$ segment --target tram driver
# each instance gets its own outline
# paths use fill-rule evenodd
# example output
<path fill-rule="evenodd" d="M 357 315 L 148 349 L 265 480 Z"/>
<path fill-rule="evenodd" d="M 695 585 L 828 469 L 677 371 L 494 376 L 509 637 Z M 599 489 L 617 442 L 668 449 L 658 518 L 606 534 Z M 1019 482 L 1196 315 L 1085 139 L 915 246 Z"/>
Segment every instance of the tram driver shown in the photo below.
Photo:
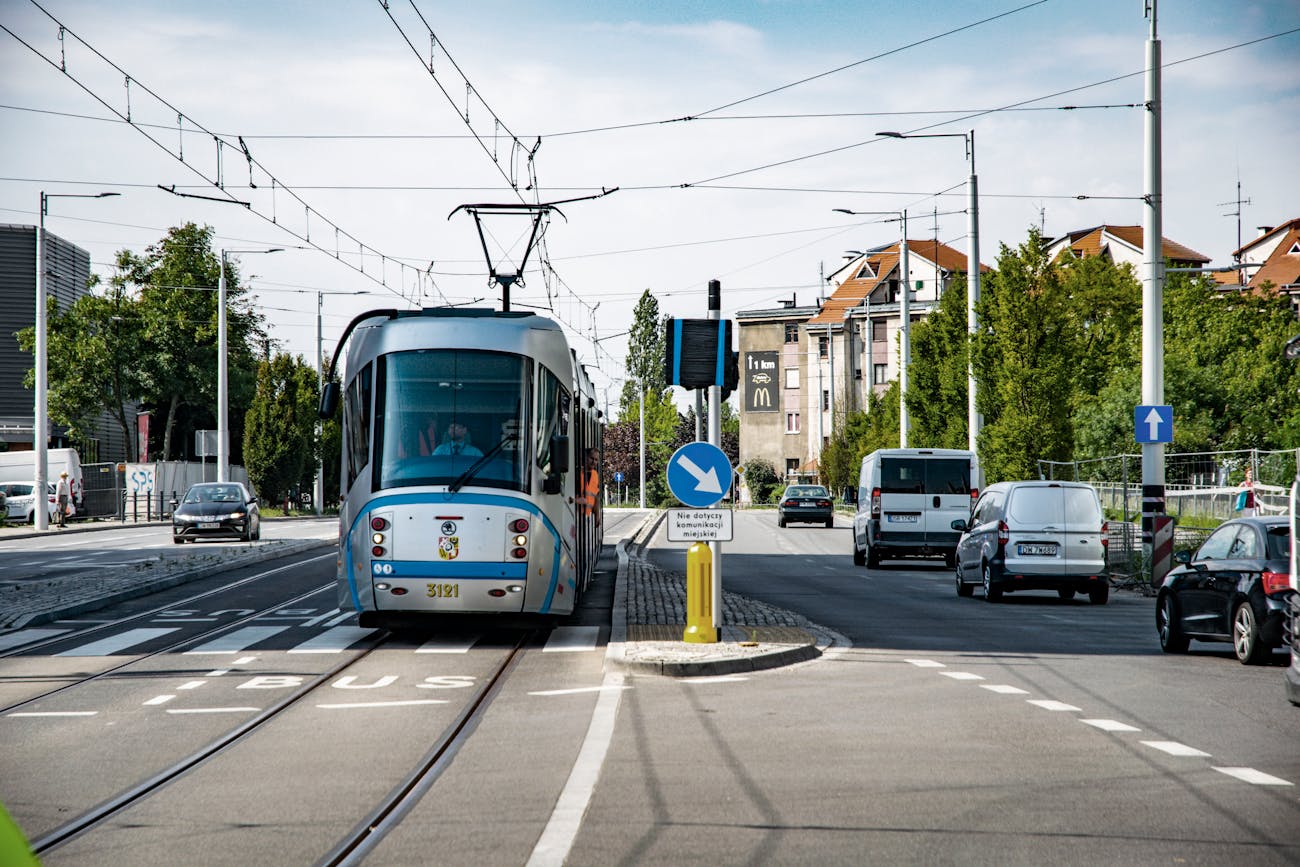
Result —
<path fill-rule="evenodd" d="M 434 455 L 463 455 L 473 457 L 482 457 L 482 451 L 471 443 L 468 428 L 462 423 L 458 421 L 453 421 L 448 425 L 447 438 L 434 451 Z"/>

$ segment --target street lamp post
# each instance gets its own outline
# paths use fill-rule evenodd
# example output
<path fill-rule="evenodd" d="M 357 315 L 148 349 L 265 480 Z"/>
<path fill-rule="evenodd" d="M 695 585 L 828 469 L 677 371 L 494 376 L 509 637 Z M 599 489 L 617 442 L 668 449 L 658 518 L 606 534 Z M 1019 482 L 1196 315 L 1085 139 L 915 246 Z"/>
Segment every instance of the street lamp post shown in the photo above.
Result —
<path fill-rule="evenodd" d="M 835 212 L 851 215 L 895 215 L 901 224 L 900 259 L 900 285 L 902 289 L 900 301 L 901 356 L 899 374 L 900 398 L 900 448 L 908 448 L 910 421 L 906 402 L 908 387 L 908 370 L 910 363 L 910 270 L 907 236 L 907 210 L 895 211 L 858 211 L 842 208 L 834 208 Z"/>
<path fill-rule="evenodd" d="M 217 456 L 217 479 L 220 483 L 229 481 L 229 443 L 227 317 L 226 307 L 227 285 L 226 274 L 227 266 L 226 259 L 229 254 L 273 253 L 282 251 L 283 247 L 258 250 L 234 250 L 222 249 L 220 253 L 218 295 L 218 357 Z"/>
<path fill-rule="evenodd" d="M 40 194 L 39 222 L 36 238 L 35 262 L 36 266 L 35 321 L 35 397 L 33 427 L 34 472 L 35 494 L 38 503 L 34 515 L 35 527 L 39 532 L 48 530 L 48 511 L 46 506 L 48 439 L 47 312 L 45 237 L 44 221 L 48 210 L 48 200 L 52 198 L 98 198 L 119 196 L 117 192 L 103 192 L 95 194 L 47 194 L 43 190 Z"/>
<path fill-rule="evenodd" d="M 878 132 L 877 135 L 898 139 L 956 137 L 965 139 L 970 168 L 968 183 L 968 228 L 967 317 L 968 333 L 973 339 L 978 327 L 976 307 L 980 294 L 978 183 L 975 162 L 975 146 L 974 129 L 966 133 L 922 134 L 906 134 L 890 131 Z M 968 350 L 968 446 L 971 451 L 976 450 L 978 432 L 980 427 L 980 418 L 976 408 L 976 395 L 977 389 L 972 359 Z"/>

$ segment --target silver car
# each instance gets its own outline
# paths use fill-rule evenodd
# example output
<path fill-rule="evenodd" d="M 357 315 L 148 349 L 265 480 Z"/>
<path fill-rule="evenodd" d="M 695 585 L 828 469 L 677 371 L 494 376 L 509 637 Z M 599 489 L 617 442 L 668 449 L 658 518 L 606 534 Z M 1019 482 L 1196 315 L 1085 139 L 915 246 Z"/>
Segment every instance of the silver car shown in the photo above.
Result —
<path fill-rule="evenodd" d="M 1074 482 L 1022 481 L 992 484 L 979 497 L 968 520 L 954 520 L 951 527 L 962 534 L 957 546 L 955 576 L 958 596 L 971 596 L 975 586 L 982 584 L 986 601 L 998 601 L 1004 593 L 1037 589 L 1056 590 L 1062 599 L 1071 600 L 1078 592 L 1087 593 L 1092 604 L 1105 604 L 1110 594 L 1107 561 L 1108 528 L 1095 490 L 1087 484 Z"/>
<path fill-rule="evenodd" d="M 36 486 L 34 481 L 0 483 L 0 490 L 4 495 L 3 499 L 9 521 L 28 523 L 34 523 L 38 499 L 34 494 Z M 53 525 L 57 520 L 57 504 L 55 496 L 55 483 L 47 482 L 46 508 L 49 522 Z"/>

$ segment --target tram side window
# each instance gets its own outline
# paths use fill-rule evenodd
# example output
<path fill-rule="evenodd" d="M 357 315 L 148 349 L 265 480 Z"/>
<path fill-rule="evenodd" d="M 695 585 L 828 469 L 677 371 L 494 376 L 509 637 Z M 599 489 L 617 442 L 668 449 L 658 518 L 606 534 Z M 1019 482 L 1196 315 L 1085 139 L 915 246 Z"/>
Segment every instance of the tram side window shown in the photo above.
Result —
<path fill-rule="evenodd" d="M 537 466 L 549 474 L 550 470 L 552 437 L 556 435 L 569 436 L 570 398 L 569 393 L 549 370 L 543 367 L 541 370 L 539 396 L 537 456 Z"/>
<path fill-rule="evenodd" d="M 372 365 L 367 363 L 350 383 L 344 397 L 344 422 L 347 433 L 347 489 L 351 487 L 368 463 L 370 450 L 372 387 Z"/>

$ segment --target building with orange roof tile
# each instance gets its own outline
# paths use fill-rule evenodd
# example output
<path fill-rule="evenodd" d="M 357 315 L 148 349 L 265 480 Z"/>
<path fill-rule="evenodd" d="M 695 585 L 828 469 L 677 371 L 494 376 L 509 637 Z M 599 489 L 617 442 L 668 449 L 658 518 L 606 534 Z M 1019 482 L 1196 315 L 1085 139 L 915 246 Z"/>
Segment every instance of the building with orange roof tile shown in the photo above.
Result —
<path fill-rule="evenodd" d="M 1260 235 L 1234 252 L 1234 260 L 1242 265 L 1242 270 L 1228 275 L 1234 285 L 1261 291 L 1266 288 L 1300 298 L 1300 217 L 1277 226 L 1260 226 Z"/>
<path fill-rule="evenodd" d="M 1049 240 L 1047 253 L 1050 260 L 1056 260 L 1068 254 L 1078 258 L 1093 256 L 1102 256 L 1117 264 L 1129 264 L 1139 274 L 1143 263 L 1144 234 L 1141 226 L 1100 225 L 1091 228 L 1076 230 L 1054 239 Z M 1211 259 L 1198 252 L 1168 239 L 1162 238 L 1162 250 L 1165 260 L 1173 267 L 1205 267 Z"/>

